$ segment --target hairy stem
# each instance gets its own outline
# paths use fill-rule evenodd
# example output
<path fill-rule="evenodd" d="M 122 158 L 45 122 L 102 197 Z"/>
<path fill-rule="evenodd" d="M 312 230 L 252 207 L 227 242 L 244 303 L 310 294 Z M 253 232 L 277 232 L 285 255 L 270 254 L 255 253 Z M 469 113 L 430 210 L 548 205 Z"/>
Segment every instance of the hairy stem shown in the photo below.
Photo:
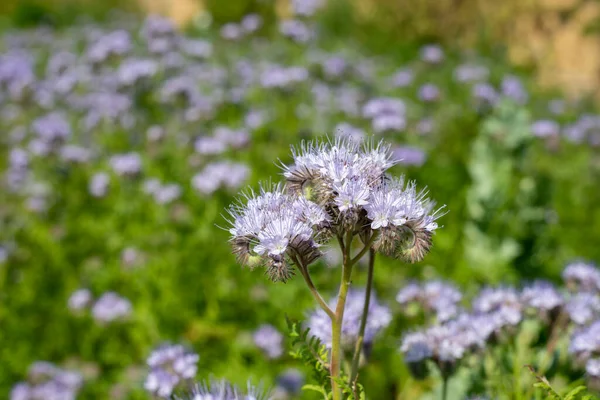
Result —
<path fill-rule="evenodd" d="M 342 280 L 340 286 L 334 317 L 332 320 L 332 341 L 330 369 L 333 400 L 342 400 L 342 392 L 337 381 L 340 377 L 340 371 L 342 356 L 342 334 L 342 328 L 346 299 L 351 281 L 352 265 L 352 260 L 350 256 L 351 244 L 353 236 L 350 231 L 345 238 L 343 247 L 344 249 L 342 267 Z"/>
<path fill-rule="evenodd" d="M 352 388 L 357 377 L 361 352 L 364 340 L 364 336 L 365 332 L 372 288 L 375 255 L 375 251 L 371 248 L 369 251 L 369 259 L 367 280 L 364 304 L 357 340 L 352 361 L 350 380 L 349 383 Z"/>

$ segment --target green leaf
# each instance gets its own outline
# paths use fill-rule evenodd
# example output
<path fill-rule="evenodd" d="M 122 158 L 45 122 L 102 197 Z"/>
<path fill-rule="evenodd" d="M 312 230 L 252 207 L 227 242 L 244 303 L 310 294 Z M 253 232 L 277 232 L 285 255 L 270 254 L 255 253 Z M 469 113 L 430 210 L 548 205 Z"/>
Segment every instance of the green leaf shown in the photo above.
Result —
<path fill-rule="evenodd" d="M 574 400 L 577 395 L 582 392 L 586 390 L 586 387 L 582 385 L 577 387 L 572 390 L 565 396 L 564 400 Z"/>

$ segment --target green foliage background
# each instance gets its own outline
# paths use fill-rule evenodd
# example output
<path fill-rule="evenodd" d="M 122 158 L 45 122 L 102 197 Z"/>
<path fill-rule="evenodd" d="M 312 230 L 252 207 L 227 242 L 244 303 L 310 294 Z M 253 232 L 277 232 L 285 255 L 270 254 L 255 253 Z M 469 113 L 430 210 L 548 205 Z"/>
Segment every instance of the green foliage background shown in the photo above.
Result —
<path fill-rule="evenodd" d="M 90 374 L 81 399 L 114 398 L 115 384 L 133 388 L 126 397 L 140 400 L 145 358 L 153 347 L 166 340 L 188 343 L 201 354 L 199 377 L 223 376 L 242 384 L 249 378 L 270 385 L 279 371 L 296 364 L 291 357 L 269 363 L 252 344 L 251 331 L 262 323 L 270 323 L 285 331 L 285 316 L 301 320 L 314 305 L 301 279 L 284 284 L 270 284 L 260 271 L 242 270 L 230 253 L 222 213 L 234 196 L 224 191 L 205 199 L 188 188 L 176 207 L 164 208 L 138 193 L 139 182 L 122 181 L 100 202 L 87 193 L 88 178 L 107 165 L 65 169 L 53 164 L 33 166 L 53 185 L 56 195 L 45 219 L 26 212 L 22 203 L 8 193 L 0 193 L 0 241 L 15 241 L 17 248 L 0 270 L 0 398 L 24 373 L 33 360 L 49 360 L 86 367 Z M 526 108 L 508 102 L 492 113 L 478 113 L 466 107 L 470 95 L 451 79 L 461 49 L 453 46 L 451 38 L 441 38 L 450 43 L 448 63 L 422 76 L 444 88 L 444 100 L 426 111 L 438 120 L 435 136 L 425 139 L 410 134 L 393 137 L 401 143 L 421 145 L 430 157 L 422 168 L 396 167 L 395 174 L 405 173 L 430 189 L 431 196 L 447 206 L 449 213 L 443 217 L 430 254 L 420 265 L 405 265 L 391 259 L 378 259 L 374 283 L 379 297 L 392 304 L 397 291 L 409 278 L 453 278 L 471 295 L 480 283 L 518 282 L 541 277 L 557 281 L 565 264 L 575 258 L 600 260 L 599 153 L 591 146 L 562 143 L 558 149 L 549 149 L 543 141 L 530 139 L 529 124 L 542 114 L 547 101 L 559 93 L 541 92 L 530 79 L 526 80 L 533 97 Z M 290 162 L 289 147 L 303 139 L 330 132 L 339 120 L 321 120 L 317 109 L 306 118 L 295 117 L 295 107 L 310 100 L 306 90 L 287 96 L 255 95 L 254 101 L 272 110 L 276 120 L 252 136 L 251 150 L 228 155 L 253 167 L 251 186 L 280 173 L 274 161 Z M 346 3 L 334 2 L 319 17 L 323 27 L 324 48 L 347 51 L 351 57 L 373 56 L 391 69 L 417 56 L 420 46 L 433 38 L 429 31 L 412 30 L 415 34 L 399 41 L 396 31 L 360 21 Z M 421 384 L 412 380 L 396 349 L 408 322 L 398 317 L 386 336 L 375 346 L 372 365 L 363 378 L 369 398 L 415 398 L 431 390 L 440 390 L 435 379 Z M 158 148 L 142 140 L 137 132 L 99 132 L 101 150 L 107 154 L 135 148 L 143 154 L 146 174 L 168 181 L 188 182 L 193 173 L 173 136 Z M 4 26 L 28 26 L 44 22 L 65 29 L 83 14 L 103 21 L 113 6 L 132 6 L 95 0 L 81 5 L 32 1 L 3 4 Z M 75 317 L 65 310 L 69 294 L 83 285 L 97 294 L 113 289 L 134 302 L 134 318 L 128 323 L 99 327 L 88 317 Z M 226 2 L 208 1 L 217 23 L 258 8 L 269 19 L 274 17 L 273 4 L 236 4 L 235 10 L 219 8 Z M 493 59 L 489 65 L 495 82 L 510 68 L 505 61 L 502 44 L 481 38 L 477 50 Z M 180 127 L 169 111 L 151 102 L 147 110 L 147 124 L 160 123 L 175 133 Z M 312 266 L 317 286 L 333 295 L 339 270 L 322 265 Z M 531 376 L 516 384 L 512 377 L 520 371 L 518 362 L 509 365 L 508 376 L 496 377 L 498 382 L 510 381 L 508 393 L 530 393 Z M 289 64 L 306 62 L 301 48 L 274 40 L 272 46 Z M 247 106 L 223 108 L 207 128 L 238 122 Z M 128 269 L 122 267 L 121 251 L 133 246 L 143 254 L 143 267 Z M 244 53 L 244 46 L 232 46 L 217 54 L 224 62 Z M 388 91 L 380 81 L 369 88 L 375 93 L 414 97 L 414 93 Z M 0 170 L 7 161 L 8 144 L 0 144 Z M 523 345 L 522 365 L 528 362 L 532 346 Z M 215 35 L 214 28 L 204 33 L 191 26 L 191 35 Z M 19 117 L 26 123 L 37 115 L 34 110 Z M 558 381 L 563 388 L 582 374 Z M 455 394 L 467 391 L 458 387 L 469 379 L 457 379 Z M 360 285 L 366 277 L 360 272 L 354 285 Z M 560 118 L 571 121 L 579 110 Z M 582 109 L 593 109 L 582 100 Z M 532 71 L 520 71 L 528 77 Z"/>

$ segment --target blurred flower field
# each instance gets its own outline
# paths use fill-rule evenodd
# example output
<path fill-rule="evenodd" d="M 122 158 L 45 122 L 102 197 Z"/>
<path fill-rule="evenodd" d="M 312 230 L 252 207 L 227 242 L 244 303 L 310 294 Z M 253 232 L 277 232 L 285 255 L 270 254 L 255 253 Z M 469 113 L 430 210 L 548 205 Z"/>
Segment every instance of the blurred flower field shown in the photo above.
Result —
<path fill-rule="evenodd" d="M 376 55 L 344 35 L 333 35 L 320 17 L 319 1 L 293 0 L 291 18 L 272 24 L 256 13 L 218 26 L 201 21 L 182 31 L 162 16 L 141 17 L 117 12 L 105 23 L 83 22 L 55 30 L 45 27 L 4 31 L 0 47 L 0 397 L 15 400 L 124 399 L 318 399 L 324 375 L 308 361 L 304 340 L 315 334 L 322 342 L 324 355 L 333 347 L 328 315 L 315 302 L 299 272 L 243 267 L 229 244 L 244 236 L 233 227 L 244 212 L 228 206 L 268 192 L 301 169 L 341 150 L 350 153 L 348 164 L 386 166 L 381 170 L 415 181 L 422 194 L 404 182 L 389 193 L 421 206 L 418 223 L 427 221 L 427 245 L 420 254 L 397 258 L 380 255 L 375 261 L 371 299 L 357 375 L 368 399 L 549 399 L 548 384 L 561 395 L 585 384 L 573 399 L 600 391 L 600 270 L 593 264 L 600 259 L 600 115 L 593 100 L 569 98 L 535 87 L 531 72 L 512 68 L 500 53 L 448 48 L 430 42 L 398 44 L 403 51 Z M 335 245 L 311 244 L 310 275 L 327 303 L 335 304 L 344 256 Z M 369 266 L 358 256 L 341 328 L 342 348 L 350 362 L 359 333 Z M 371 181 L 348 193 L 335 192 L 335 213 L 356 207 L 374 231 L 388 226 L 372 203 L 376 192 L 358 195 Z M 259 235 L 253 252 L 278 262 L 287 245 Z M 348 252 L 361 250 L 359 239 L 346 242 Z M 331 209 L 318 222 L 330 221 Z"/>

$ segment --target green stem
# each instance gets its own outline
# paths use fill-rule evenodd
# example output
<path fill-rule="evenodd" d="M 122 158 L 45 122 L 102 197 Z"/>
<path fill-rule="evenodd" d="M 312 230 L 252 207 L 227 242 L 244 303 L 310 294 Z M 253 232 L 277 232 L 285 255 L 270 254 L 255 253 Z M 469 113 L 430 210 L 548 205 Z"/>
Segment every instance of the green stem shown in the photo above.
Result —
<path fill-rule="evenodd" d="M 371 248 L 378 236 L 378 231 L 374 231 L 370 237 L 364 245 L 364 246 L 361 250 L 355 257 L 351 259 L 350 263 L 353 265 L 357 263 Z"/>
<path fill-rule="evenodd" d="M 342 392 L 337 381 L 340 376 L 341 362 L 342 358 L 341 335 L 346 299 L 351 281 L 352 265 L 350 254 L 351 244 L 353 237 L 351 232 L 346 235 L 343 248 L 344 248 L 342 267 L 342 280 L 339 291 L 334 317 L 332 320 L 332 340 L 330 370 L 333 400 L 342 400 Z"/>
<path fill-rule="evenodd" d="M 446 400 L 447 399 L 448 381 L 448 377 L 446 376 L 443 377 L 442 395 L 442 400 Z"/>
<path fill-rule="evenodd" d="M 333 311 L 328 305 L 327 303 L 320 294 L 314 284 L 311 278 L 307 267 L 302 264 L 298 258 L 294 258 L 294 260 L 313 296 L 316 300 L 320 306 L 327 314 L 331 319 L 335 318 L 335 315 Z"/>
<path fill-rule="evenodd" d="M 375 255 L 375 251 L 371 248 L 369 251 L 369 259 L 367 280 L 364 304 L 357 341 L 355 347 L 352 363 L 349 385 L 353 386 L 357 376 L 358 372 L 360 357 L 364 340 L 364 336 L 368 314 L 369 307 L 372 288 Z"/>

